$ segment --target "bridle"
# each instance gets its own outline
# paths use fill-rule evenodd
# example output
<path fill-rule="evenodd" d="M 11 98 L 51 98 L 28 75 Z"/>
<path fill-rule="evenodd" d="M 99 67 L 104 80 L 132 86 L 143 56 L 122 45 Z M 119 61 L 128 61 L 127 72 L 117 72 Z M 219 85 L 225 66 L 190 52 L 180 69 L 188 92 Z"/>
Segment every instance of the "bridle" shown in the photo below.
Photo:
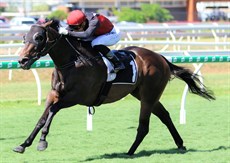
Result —
<path fill-rule="evenodd" d="M 49 40 L 48 34 L 48 30 L 47 29 L 51 28 L 49 27 L 46 28 L 46 39 L 47 37 L 45 45 L 42 50 L 38 53 L 39 56 L 43 56 L 47 54 L 58 42 L 61 38 L 62 36 L 63 35 L 59 35 L 59 37 L 54 39 L 55 40 Z"/>
<path fill-rule="evenodd" d="M 29 36 L 29 38 L 25 37 L 24 38 L 24 42 L 27 43 L 27 42 L 31 43 L 35 45 L 35 55 L 31 56 L 29 62 L 33 62 L 32 63 L 37 60 L 41 57 L 46 55 L 59 41 L 63 36 L 64 35 L 59 35 L 59 36 L 52 40 L 50 40 L 49 36 L 49 32 L 52 28 L 49 26 L 43 27 L 45 26 L 39 25 L 34 25 L 30 27 L 33 28 L 42 28 L 42 31 L 40 32 L 36 32 L 33 36 Z M 100 58 L 101 58 L 101 55 L 94 56 L 92 57 L 88 57 L 84 55 L 82 55 L 80 51 L 78 51 L 68 39 L 66 36 L 65 39 L 70 46 L 75 52 L 77 60 L 70 61 L 70 62 L 64 65 L 60 66 L 54 66 L 58 69 L 65 69 L 73 66 L 79 63 L 87 64 L 92 66 L 92 63 L 88 61 L 90 60 Z M 40 38 L 39 37 L 39 36 L 44 36 Z M 54 31 L 56 32 L 55 29 Z"/>
<path fill-rule="evenodd" d="M 24 39 L 24 43 L 28 43 L 27 42 L 31 43 L 35 45 L 35 49 L 36 51 L 35 55 L 30 58 L 32 61 L 36 61 L 37 60 L 41 57 L 46 55 L 58 42 L 61 39 L 62 35 L 58 35 L 60 36 L 56 38 L 52 40 L 51 41 L 48 35 L 48 30 L 49 32 L 50 28 L 49 26 L 45 27 L 44 27 L 40 25 L 34 25 L 30 27 L 32 28 L 30 29 L 35 28 L 41 28 L 45 31 L 41 32 L 38 32 L 34 34 L 32 38 L 34 39 L 27 40 L 25 36 L 23 37 Z M 44 38 L 46 39 L 44 43 L 44 40 L 40 41 L 36 39 L 37 35 L 38 37 L 42 35 L 43 36 L 44 36 L 43 32 L 45 32 L 45 36 Z M 40 49 L 42 50 L 39 50 L 41 45 L 46 45 Z"/>

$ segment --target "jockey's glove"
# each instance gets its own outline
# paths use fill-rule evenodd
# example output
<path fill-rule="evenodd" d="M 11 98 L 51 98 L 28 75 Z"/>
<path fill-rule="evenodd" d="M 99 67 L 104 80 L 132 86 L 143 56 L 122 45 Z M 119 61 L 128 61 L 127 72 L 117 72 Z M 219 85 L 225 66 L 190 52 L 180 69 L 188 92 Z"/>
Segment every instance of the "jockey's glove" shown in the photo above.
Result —
<path fill-rule="evenodd" d="M 59 34 L 67 35 L 68 34 L 68 30 L 64 29 L 66 28 L 61 27 L 60 29 L 59 27 Z"/>

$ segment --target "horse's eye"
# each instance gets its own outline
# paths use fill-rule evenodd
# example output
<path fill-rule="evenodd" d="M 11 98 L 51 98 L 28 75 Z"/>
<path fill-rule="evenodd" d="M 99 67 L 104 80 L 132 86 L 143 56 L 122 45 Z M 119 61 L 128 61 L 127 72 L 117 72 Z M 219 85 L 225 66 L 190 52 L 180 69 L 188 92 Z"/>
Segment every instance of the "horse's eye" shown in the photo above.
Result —
<path fill-rule="evenodd" d="M 38 34 L 35 34 L 33 38 L 36 43 L 38 43 L 38 44 L 43 42 L 44 41 L 44 37 L 42 35 L 37 33 Z"/>
<path fill-rule="evenodd" d="M 42 35 L 38 35 L 35 37 L 35 41 L 39 43 L 43 42 L 44 39 Z"/>

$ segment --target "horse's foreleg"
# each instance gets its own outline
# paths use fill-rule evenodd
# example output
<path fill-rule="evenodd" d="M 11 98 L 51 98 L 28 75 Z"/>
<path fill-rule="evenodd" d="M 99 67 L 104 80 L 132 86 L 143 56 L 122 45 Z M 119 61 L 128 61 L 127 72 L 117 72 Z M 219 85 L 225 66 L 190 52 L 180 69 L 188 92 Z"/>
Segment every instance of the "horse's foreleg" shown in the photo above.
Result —
<path fill-rule="evenodd" d="M 46 136 L 48 135 L 50 126 L 54 116 L 55 116 L 55 115 L 60 109 L 58 106 L 57 108 L 58 104 L 59 103 L 55 103 L 50 109 L 49 112 L 48 117 L 44 126 L 42 130 L 41 138 L 40 139 L 39 143 L 37 147 L 37 150 L 41 151 L 45 150 L 48 146 L 48 142 L 46 140 Z"/>
<path fill-rule="evenodd" d="M 13 151 L 20 153 L 24 153 L 26 147 L 29 147 L 32 143 L 38 133 L 44 125 L 46 122 L 49 112 L 51 106 L 55 100 L 56 96 L 56 94 L 52 91 L 51 91 L 48 96 L 46 102 L 46 107 L 44 112 L 36 125 L 34 129 L 30 135 L 25 141 L 24 143 L 23 143 L 19 146 L 13 149 Z"/>
<path fill-rule="evenodd" d="M 13 151 L 20 153 L 24 153 L 26 147 L 29 147 L 32 143 L 36 136 L 40 130 L 44 125 L 47 117 L 49 108 L 46 108 L 43 114 L 36 125 L 34 129 L 30 135 L 25 141 L 24 143 L 23 143 L 19 146 L 13 149 Z"/>
<path fill-rule="evenodd" d="M 178 149 L 182 150 L 186 150 L 186 149 L 183 145 L 183 141 L 177 130 L 174 125 L 170 117 L 170 114 L 168 112 L 160 102 L 158 103 L 154 106 L 154 107 L 152 111 L 152 113 L 158 117 L 162 122 L 163 123 L 166 125 L 172 136 L 175 142 L 175 143 L 178 147 Z"/>
<path fill-rule="evenodd" d="M 127 154 L 129 155 L 133 155 L 136 150 L 140 144 L 143 140 L 146 135 L 148 134 L 149 130 L 149 121 L 151 113 L 151 106 L 147 105 L 149 104 L 144 104 L 142 101 L 141 106 L 141 110 L 139 120 L 139 126 L 138 126 L 136 138 L 134 142 L 129 150 Z"/>

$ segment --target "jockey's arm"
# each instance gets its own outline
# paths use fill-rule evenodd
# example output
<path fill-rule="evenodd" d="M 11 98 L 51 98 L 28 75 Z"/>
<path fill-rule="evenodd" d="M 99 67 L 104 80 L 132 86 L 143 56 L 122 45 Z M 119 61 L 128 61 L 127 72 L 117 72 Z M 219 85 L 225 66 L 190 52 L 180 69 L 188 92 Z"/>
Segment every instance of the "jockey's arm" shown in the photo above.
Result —
<path fill-rule="evenodd" d="M 69 28 L 67 28 L 68 32 L 68 35 L 74 37 L 85 39 L 92 37 L 94 34 L 94 33 L 99 26 L 99 22 L 96 16 L 90 15 L 89 17 L 87 14 L 87 18 L 89 22 L 88 28 L 84 31 L 77 32 L 77 31 L 72 30 Z"/>

